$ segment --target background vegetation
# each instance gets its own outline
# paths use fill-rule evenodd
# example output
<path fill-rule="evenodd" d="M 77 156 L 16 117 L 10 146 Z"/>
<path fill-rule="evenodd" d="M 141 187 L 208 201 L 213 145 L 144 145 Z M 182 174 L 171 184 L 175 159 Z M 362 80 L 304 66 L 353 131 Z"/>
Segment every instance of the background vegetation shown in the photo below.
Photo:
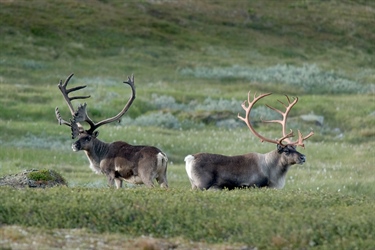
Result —
<path fill-rule="evenodd" d="M 5 248 L 33 247 L 40 248 L 178 248 L 227 248 L 290 249 L 301 248 L 324 249 L 371 249 L 375 243 L 372 237 L 375 219 L 373 213 L 375 188 L 374 184 L 375 92 L 375 4 L 370 1 L 355 0 L 349 1 L 197 1 L 91 1 L 0 1 L 0 176 L 17 173 L 21 170 L 35 168 L 56 170 L 68 181 L 70 187 L 40 190 L 0 188 L 0 247 Z M 237 118 L 249 90 L 259 93 L 270 92 L 275 93 L 265 102 L 281 108 L 276 99 L 285 100 L 284 94 L 301 98 L 289 118 L 289 127 L 307 133 L 312 129 L 316 133 L 306 144 L 307 164 L 291 167 L 284 190 L 241 190 L 217 192 L 192 192 L 184 168 L 183 159 L 187 154 L 205 151 L 230 155 L 273 150 L 274 146 L 259 142 Z M 70 85 L 89 85 L 80 93 L 92 95 L 87 101 L 89 115 L 96 121 L 117 114 L 131 93 L 121 82 L 134 73 L 138 96 L 129 111 L 119 124 L 108 125 L 100 129 L 100 138 L 105 141 L 123 140 L 130 143 L 155 145 L 167 153 L 170 160 L 168 175 L 170 186 L 169 191 L 130 186 L 116 191 L 106 187 L 105 177 L 93 174 L 83 153 L 72 153 L 69 127 L 57 125 L 53 109 L 58 106 L 64 118 L 69 119 L 69 112 L 56 86 L 60 79 L 64 80 L 70 73 L 75 73 Z M 280 133 L 278 126 L 259 124 L 260 117 L 272 118 L 276 115 L 263 107 L 264 101 L 253 112 L 257 130 L 269 137 L 277 137 Z M 301 118 L 307 115 L 320 118 L 309 122 Z"/>

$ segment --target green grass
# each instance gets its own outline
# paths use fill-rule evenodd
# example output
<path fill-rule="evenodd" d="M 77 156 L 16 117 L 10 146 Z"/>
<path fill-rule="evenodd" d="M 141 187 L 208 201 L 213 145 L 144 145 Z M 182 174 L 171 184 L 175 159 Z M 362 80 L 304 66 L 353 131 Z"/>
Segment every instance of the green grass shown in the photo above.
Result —
<path fill-rule="evenodd" d="M 356 248 L 369 248 L 372 244 L 374 193 L 374 176 L 370 174 L 373 167 L 373 142 L 354 145 L 350 143 L 324 142 L 309 142 L 302 152 L 307 155 L 307 164 L 300 166 L 293 166 L 288 174 L 286 185 L 283 190 L 243 190 L 216 192 L 192 192 L 182 163 L 170 163 L 168 173 L 170 189 L 166 191 L 158 188 L 152 190 L 145 187 L 127 186 L 123 191 L 106 188 L 106 177 L 92 173 L 84 154 L 71 152 L 69 141 L 63 141 L 57 146 L 49 149 L 43 147 L 37 150 L 26 146 L 21 148 L 7 147 L 2 152 L 2 173 L 13 173 L 23 169 L 48 167 L 62 173 L 68 181 L 69 188 L 54 188 L 46 190 L 14 190 L 1 188 L 1 218 L 2 224 L 12 224 L 49 230 L 60 228 L 83 228 L 92 233 L 121 234 L 137 237 L 144 235 L 150 235 L 156 238 L 174 239 L 181 236 L 192 241 L 235 245 L 242 244 L 264 248 L 287 248 L 316 247 L 320 249 L 351 247 Z M 244 129 L 230 131 L 222 129 L 211 130 L 207 129 L 177 132 L 166 129 L 142 128 L 134 137 L 137 143 L 149 142 L 164 149 L 173 160 L 191 152 L 206 151 L 231 154 L 244 153 L 249 151 L 266 152 L 274 147 L 249 136 L 239 137 L 248 132 Z M 107 138 L 116 137 L 126 131 L 137 131 L 135 127 L 117 129 L 114 127 L 106 130 L 112 135 Z M 168 139 L 162 144 L 158 145 L 159 139 L 165 135 Z M 155 136 L 147 136 L 152 132 L 157 132 Z M 30 214 L 26 218 L 21 214 Z"/>
<path fill-rule="evenodd" d="M 371 249 L 375 243 L 371 236 L 374 229 L 374 137 L 375 116 L 374 3 L 369 1 L 126 1 L 50 2 L 35 0 L 31 1 L 0 1 L 0 176 L 17 173 L 25 169 L 51 169 L 61 174 L 70 187 L 16 190 L 4 187 L 0 188 L 0 248 L 19 248 L 21 243 L 36 248 L 87 248 L 102 238 L 111 249 L 121 248 L 158 249 L 167 240 L 169 248 L 227 248 L 241 249 L 244 245 L 261 249 Z M 277 99 L 285 100 L 284 94 L 301 98 L 291 113 L 288 126 L 305 134 L 312 130 L 316 133 L 300 151 L 308 156 L 306 164 L 292 167 L 288 173 L 285 188 L 281 190 L 254 189 L 217 192 L 192 192 L 182 161 L 188 153 L 208 152 L 232 155 L 273 150 L 275 146 L 259 142 L 237 118 L 249 90 L 259 93 L 274 92 L 271 96 L 256 107 L 254 121 L 273 114 L 259 107 L 266 103 L 280 108 Z M 93 96 L 87 102 L 89 115 L 96 121 L 115 115 L 120 111 L 130 94 L 130 89 L 121 82 L 134 72 L 137 96 L 132 106 L 120 123 L 100 127 L 100 139 L 107 141 L 123 140 L 130 143 L 155 145 L 166 152 L 169 158 L 168 176 L 169 190 L 129 186 L 121 190 L 109 189 L 105 176 L 93 174 L 84 152 L 72 153 L 69 127 L 57 125 L 54 110 L 58 106 L 64 119 L 71 117 L 56 85 L 71 73 L 75 73 L 70 86 L 89 85 L 80 94 Z M 256 129 L 270 138 L 280 137 L 280 131 L 276 125 L 257 125 Z M 312 113 L 324 117 L 324 125 L 303 122 L 299 116 Z M 155 238 L 157 243 L 143 242 L 144 236 Z M 74 247 L 69 240 L 72 234 L 78 235 Z M 76 108 L 80 101 L 72 101 Z M 51 235 L 59 241 L 50 240 Z"/>
<path fill-rule="evenodd" d="M 212 243 L 240 243 L 261 248 L 280 247 L 296 248 L 305 247 L 325 247 L 328 243 L 331 247 L 342 248 L 348 247 L 365 248 L 370 247 L 373 242 L 370 236 L 373 230 L 372 215 L 366 211 L 373 209 L 373 200 L 365 197 L 354 197 L 314 191 L 245 190 L 216 192 L 195 192 L 180 188 L 174 188 L 167 191 L 156 189 L 147 191 L 143 188 L 129 189 L 125 192 L 106 189 L 64 188 L 47 190 L 34 190 L 22 191 L 2 188 L 2 195 L 12 195 L 13 199 L 2 203 L 2 215 L 1 220 L 7 224 L 22 224 L 26 226 L 49 228 L 84 228 L 97 233 L 109 232 L 137 236 L 145 234 L 160 238 L 174 238 L 182 235 L 194 241 L 204 241 Z M 15 202 L 21 205 L 15 208 L 11 205 Z M 20 214 L 28 215 L 24 217 L 17 216 Z"/>

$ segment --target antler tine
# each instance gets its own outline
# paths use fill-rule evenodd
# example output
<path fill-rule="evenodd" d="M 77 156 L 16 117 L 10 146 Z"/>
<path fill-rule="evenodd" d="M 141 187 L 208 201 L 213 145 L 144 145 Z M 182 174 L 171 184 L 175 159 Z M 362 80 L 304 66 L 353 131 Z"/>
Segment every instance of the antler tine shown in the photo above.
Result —
<path fill-rule="evenodd" d="M 72 122 L 75 123 L 83 122 L 83 121 L 87 122 L 90 126 L 90 128 L 96 127 L 95 126 L 95 124 L 89 116 L 88 116 L 86 108 L 87 104 L 85 102 L 84 104 L 80 104 L 78 108 L 73 117 L 73 118 Z M 93 132 L 95 129 L 92 130 L 92 131 Z M 91 129 L 90 130 L 91 132 Z"/>
<path fill-rule="evenodd" d="M 245 117 L 243 117 L 238 114 L 238 118 L 245 122 L 248 127 L 253 134 L 259 138 L 260 138 L 261 142 L 267 141 L 268 142 L 278 144 L 282 144 L 282 140 L 291 136 L 293 135 L 291 134 L 285 135 L 281 138 L 277 140 L 275 140 L 269 139 L 261 135 L 257 132 L 255 130 L 251 124 L 250 119 L 250 112 L 255 103 L 261 99 L 272 94 L 273 93 L 270 93 L 262 94 L 257 97 L 255 92 L 253 100 L 252 102 L 250 96 L 250 90 L 248 93 L 248 98 L 247 103 L 248 101 L 248 105 L 246 108 L 246 101 L 243 102 L 241 106 L 245 111 Z"/>
<path fill-rule="evenodd" d="M 63 125 L 62 124 L 66 125 L 70 127 L 71 125 L 70 123 L 62 119 L 61 115 L 58 108 L 56 106 L 55 110 L 55 114 L 58 121 L 59 125 Z"/>
<path fill-rule="evenodd" d="M 135 86 L 134 81 L 134 75 L 130 75 L 132 76 L 128 76 L 128 80 L 123 82 L 131 87 L 132 92 L 131 96 L 128 101 L 124 107 L 116 116 L 109 118 L 108 118 L 97 123 L 94 122 L 88 115 L 86 109 L 86 104 L 82 105 L 79 106 L 77 110 L 74 114 L 74 118 L 73 121 L 76 122 L 86 121 L 90 126 L 90 129 L 86 131 L 90 134 L 94 132 L 96 129 L 105 124 L 113 122 L 118 120 L 127 112 L 134 100 L 136 96 Z"/>
<path fill-rule="evenodd" d="M 77 99 L 86 99 L 90 97 L 90 95 L 86 96 L 81 96 L 69 97 L 69 93 L 82 89 L 87 87 L 87 85 L 79 86 L 68 89 L 67 90 L 67 86 L 70 80 L 73 76 L 75 74 L 71 73 L 66 79 L 64 83 L 63 84 L 61 79 L 58 85 L 58 86 L 67 104 L 72 115 L 74 115 L 75 112 L 72 104 L 71 101 Z"/>
<path fill-rule="evenodd" d="M 298 140 L 293 142 L 290 142 L 288 143 L 289 145 L 300 146 L 303 148 L 305 147 L 303 141 L 307 139 L 313 135 L 314 135 L 314 132 L 312 131 L 306 136 L 304 138 L 302 134 L 299 129 L 298 132 Z"/>
<path fill-rule="evenodd" d="M 90 95 L 86 96 L 81 96 L 69 97 L 69 93 L 82 89 L 86 87 L 86 85 L 74 87 L 67 90 L 67 86 L 70 80 L 73 76 L 74 75 L 73 73 L 68 76 L 64 82 L 64 84 L 61 79 L 58 85 L 58 87 L 64 98 L 67 104 L 71 114 L 72 114 L 73 117 L 75 113 L 73 106 L 71 102 L 72 100 L 81 99 L 86 99 L 90 97 Z M 58 121 L 60 125 L 64 124 L 71 127 L 73 131 L 72 122 L 68 122 L 62 119 L 61 115 L 58 108 L 56 106 L 55 110 L 55 114 Z M 76 130 L 79 131 L 79 129 L 83 129 L 82 125 L 78 123 L 78 124 L 75 125 L 80 128 Z"/>
<path fill-rule="evenodd" d="M 282 127 L 282 133 L 286 140 L 289 145 L 290 143 L 290 142 L 289 138 L 293 136 L 293 134 L 292 130 L 290 131 L 292 132 L 288 133 L 292 135 L 288 137 L 285 137 L 287 135 L 286 130 L 286 124 L 288 115 L 292 108 L 298 101 L 299 100 L 298 97 L 294 97 L 294 99 L 291 103 L 289 96 L 285 95 L 287 99 L 288 103 L 288 105 L 279 100 L 277 101 L 280 103 L 286 108 L 285 112 L 282 112 L 282 111 L 271 106 L 266 104 L 267 107 L 273 110 L 282 115 L 282 120 L 273 120 L 265 121 L 267 120 L 262 120 L 262 122 L 269 123 L 279 123 Z"/>
<path fill-rule="evenodd" d="M 81 96 L 69 97 L 69 93 L 82 89 L 86 87 L 86 85 L 82 86 L 72 87 L 74 88 L 67 89 L 67 86 L 70 80 L 73 76 L 74 75 L 73 73 L 68 76 L 64 82 L 63 84 L 61 79 L 59 83 L 58 87 L 64 98 L 67 104 L 72 115 L 74 116 L 74 109 L 72 104 L 71 101 L 77 99 L 85 99 L 90 97 L 90 95 L 88 96 Z M 68 122 L 62 119 L 61 115 L 58 108 L 56 106 L 55 113 L 56 117 L 60 125 L 63 124 L 67 125 L 67 126 L 71 127 L 72 135 L 72 139 L 74 139 L 78 135 L 80 131 L 83 131 L 83 128 L 81 124 L 73 122 L 72 121 Z"/>
<path fill-rule="evenodd" d="M 287 95 L 284 96 L 287 98 L 288 104 L 292 103 L 290 101 L 290 99 L 288 95 Z M 282 104 L 285 108 L 287 108 L 287 104 L 286 106 L 282 101 L 278 100 L 278 102 Z"/>
<path fill-rule="evenodd" d="M 134 88 L 135 87 L 134 84 L 134 74 L 130 75 L 132 76 L 128 76 L 128 81 L 124 81 L 123 83 L 126 83 L 130 85 Z"/>
<path fill-rule="evenodd" d="M 288 140 L 289 142 L 289 138 L 293 137 L 294 135 L 292 130 L 291 129 L 290 133 L 289 133 L 277 140 L 278 141 L 280 145 L 285 146 L 287 145 L 285 144 L 281 143 L 285 140 Z"/>
<path fill-rule="evenodd" d="M 278 123 L 282 125 L 282 131 L 284 136 L 282 140 L 286 140 L 288 145 L 299 146 L 303 147 L 304 149 L 304 145 L 303 141 L 314 135 L 313 131 L 310 132 L 307 136 L 303 137 L 299 129 L 298 132 L 298 138 L 297 140 L 292 142 L 289 138 L 293 137 L 293 132 L 291 129 L 289 134 L 286 133 L 286 124 L 289 113 L 293 107 L 298 101 L 298 97 L 293 97 L 294 99 L 292 102 L 289 96 L 285 95 L 287 99 L 288 103 L 288 105 L 285 104 L 279 100 L 278 101 L 286 108 L 285 112 L 283 112 L 279 110 L 268 105 L 266 105 L 266 106 L 275 111 L 281 114 L 283 118 L 282 120 L 276 120 L 264 121 L 262 122 L 269 123 Z"/>

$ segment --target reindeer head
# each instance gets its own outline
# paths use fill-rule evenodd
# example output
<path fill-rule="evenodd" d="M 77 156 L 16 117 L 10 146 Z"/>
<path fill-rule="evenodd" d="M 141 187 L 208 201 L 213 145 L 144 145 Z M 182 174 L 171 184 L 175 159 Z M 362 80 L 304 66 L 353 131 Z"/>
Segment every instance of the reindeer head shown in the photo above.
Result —
<path fill-rule="evenodd" d="M 90 134 L 85 131 L 84 131 L 77 136 L 78 139 L 72 144 L 72 147 L 73 151 L 78 152 L 76 151 L 84 150 L 88 151 L 93 148 L 95 147 L 95 142 L 97 137 L 99 133 L 98 131 L 95 131 L 91 134 Z"/>
<path fill-rule="evenodd" d="M 277 145 L 277 153 L 281 155 L 284 162 L 288 164 L 285 165 L 303 164 L 306 160 L 306 159 L 305 155 L 297 151 L 295 146 L 290 145 L 280 146 L 282 145 Z"/>
<path fill-rule="evenodd" d="M 71 127 L 72 139 L 78 138 L 78 140 L 72 145 L 73 151 L 86 150 L 91 148 L 97 137 L 100 132 L 96 131 L 99 127 L 105 124 L 120 120 L 120 119 L 127 111 L 131 105 L 135 98 L 135 93 L 134 76 L 128 77 L 128 81 L 124 82 L 130 86 L 132 90 L 132 94 L 128 101 L 122 110 L 115 116 L 101 121 L 96 123 L 88 116 L 86 108 L 88 104 L 80 104 L 77 110 L 78 111 L 74 111 L 71 101 L 75 99 L 85 99 L 91 96 L 83 96 L 69 97 L 69 93 L 86 87 L 87 86 L 80 86 L 69 89 L 67 89 L 68 82 L 72 78 L 73 74 L 71 74 L 65 81 L 63 85 L 61 80 L 58 86 L 67 104 L 72 115 L 72 119 L 68 122 L 63 120 L 57 107 L 56 107 L 55 111 L 56 117 L 60 125 L 63 124 Z M 87 130 L 79 123 L 85 122 L 91 127 Z"/>
<path fill-rule="evenodd" d="M 263 94 L 257 97 L 255 93 L 253 100 L 251 102 L 250 92 L 248 92 L 248 100 L 242 103 L 242 108 L 246 111 L 245 117 L 238 115 L 238 118 L 244 121 L 247 125 L 251 132 L 256 136 L 261 139 L 262 142 L 266 141 L 277 145 L 277 153 L 282 154 L 282 160 L 291 165 L 296 164 L 302 164 L 306 161 L 306 157 L 302 154 L 297 151 L 296 148 L 298 146 L 304 147 L 303 141 L 315 134 L 311 131 L 308 135 L 304 137 L 298 129 L 298 139 L 295 141 L 291 141 L 290 138 L 294 136 L 292 130 L 288 133 L 286 133 L 286 125 L 287 117 L 289 113 L 292 108 L 298 101 L 297 97 L 291 102 L 290 98 L 286 96 L 289 105 L 287 105 L 280 101 L 279 102 L 286 108 L 285 113 L 279 110 L 268 105 L 265 105 L 269 108 L 282 115 L 282 120 L 261 121 L 267 123 L 279 123 L 282 127 L 282 137 L 278 139 L 274 140 L 265 137 L 256 132 L 252 125 L 250 121 L 250 112 L 255 103 L 261 99 L 272 94 L 273 93 L 269 93 Z M 247 101 L 248 105 L 245 105 Z"/>

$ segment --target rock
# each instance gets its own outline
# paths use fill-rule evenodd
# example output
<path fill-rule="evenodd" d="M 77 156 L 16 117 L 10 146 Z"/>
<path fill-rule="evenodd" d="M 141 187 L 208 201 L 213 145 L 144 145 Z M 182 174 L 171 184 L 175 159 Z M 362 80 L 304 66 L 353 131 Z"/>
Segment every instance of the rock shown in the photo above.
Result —
<path fill-rule="evenodd" d="M 6 176 L 0 178 L 0 186 L 10 186 L 16 188 L 46 188 L 56 186 L 67 186 L 67 183 L 63 177 L 54 170 L 43 170 L 31 169 L 29 170 L 25 170 L 20 173 Z"/>

